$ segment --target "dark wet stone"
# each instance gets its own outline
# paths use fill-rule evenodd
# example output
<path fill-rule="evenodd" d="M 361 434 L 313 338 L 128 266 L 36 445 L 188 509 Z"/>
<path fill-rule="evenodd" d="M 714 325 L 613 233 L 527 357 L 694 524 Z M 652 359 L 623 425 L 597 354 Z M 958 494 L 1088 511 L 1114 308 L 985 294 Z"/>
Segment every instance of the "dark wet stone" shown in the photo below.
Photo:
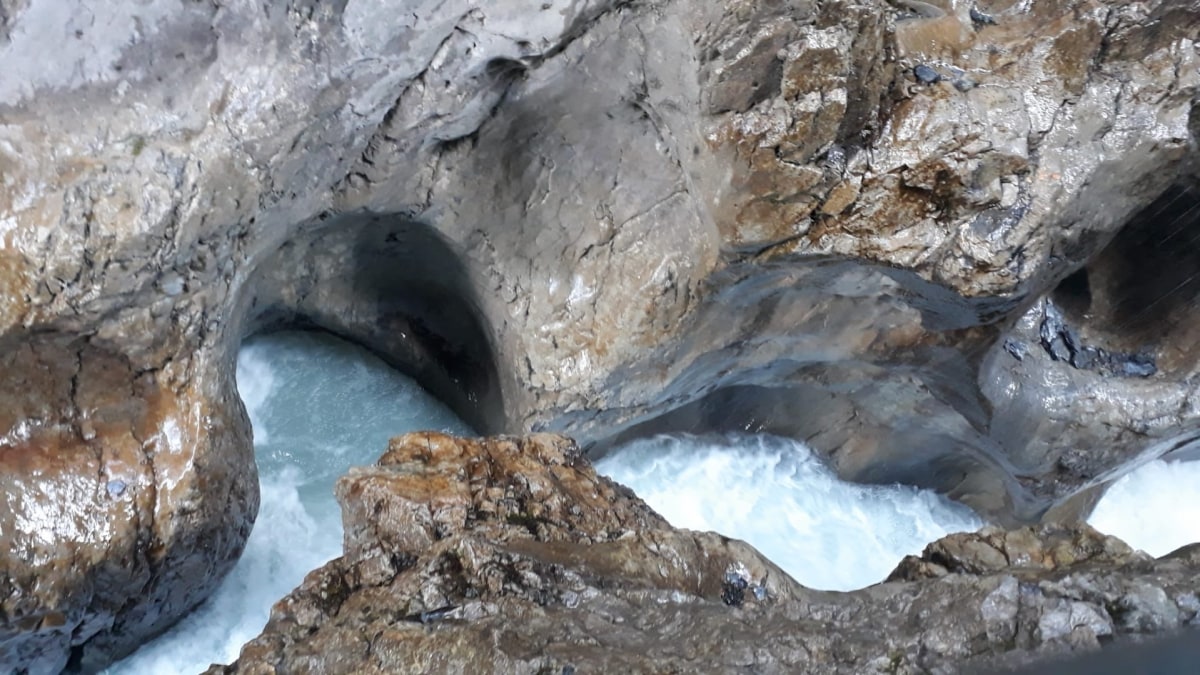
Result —
<path fill-rule="evenodd" d="M 1043 347 L 1053 360 L 1066 362 L 1076 369 L 1097 371 L 1103 374 L 1124 377 L 1149 377 L 1158 371 L 1152 354 L 1133 354 L 1114 352 L 1084 344 L 1078 332 L 1066 322 L 1061 312 L 1053 303 L 1047 302 L 1044 309 L 1044 317 L 1039 327 L 1039 338 Z M 1012 353 L 1007 340 L 1004 347 Z"/>
<path fill-rule="evenodd" d="M 721 594 L 721 599 L 726 605 L 734 607 L 740 607 L 744 603 L 746 591 L 749 586 L 748 580 L 733 571 L 726 572 L 722 585 Z"/>
<path fill-rule="evenodd" d="M 1067 342 L 1063 339 L 1060 334 L 1051 340 L 1046 346 L 1052 358 L 1057 361 L 1071 361 L 1072 353 Z"/>
<path fill-rule="evenodd" d="M 976 26 L 991 25 L 996 25 L 996 20 L 992 15 L 982 12 L 978 8 L 973 6 L 970 10 L 969 14 L 972 21 Z"/>
<path fill-rule="evenodd" d="M 1004 349 L 1011 355 L 1019 361 L 1023 361 L 1028 352 L 1028 347 L 1024 342 L 1009 338 L 1004 341 Z"/>
<path fill-rule="evenodd" d="M 922 64 L 914 67 L 913 72 L 914 77 L 919 81 L 925 84 L 932 84 L 942 80 L 941 76 L 936 70 L 926 65 Z"/>
<path fill-rule="evenodd" d="M 1123 358 L 1120 364 L 1120 373 L 1129 377 L 1149 377 L 1157 373 L 1157 367 L 1153 356 L 1144 354 L 1137 354 Z"/>
<path fill-rule="evenodd" d="M 1078 335 L 1077 331 L 1064 322 L 1061 326 L 1060 333 L 1065 344 L 1072 356 L 1072 361 L 1077 353 L 1083 348 L 1082 342 Z"/>
<path fill-rule="evenodd" d="M 1093 347 L 1088 346 L 1081 348 L 1072 354 L 1071 363 L 1075 368 L 1082 369 L 1092 369 L 1098 367 L 1101 363 L 1099 354 L 1099 350 Z"/>
<path fill-rule="evenodd" d="M 1056 360 L 1064 360 L 1069 358 L 1069 352 L 1061 338 L 1064 326 L 1063 316 L 1052 303 L 1046 302 L 1043 313 L 1044 317 L 1039 328 L 1039 338 L 1044 349 Z"/>

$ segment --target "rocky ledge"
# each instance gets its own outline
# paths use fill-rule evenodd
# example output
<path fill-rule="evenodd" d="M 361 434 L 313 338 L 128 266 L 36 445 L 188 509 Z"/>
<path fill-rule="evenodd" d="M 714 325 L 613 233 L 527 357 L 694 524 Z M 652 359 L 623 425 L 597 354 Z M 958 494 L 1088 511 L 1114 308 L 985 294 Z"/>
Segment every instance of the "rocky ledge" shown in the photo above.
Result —
<path fill-rule="evenodd" d="M 1043 656 L 1179 629 L 1200 621 L 1200 548 L 1188 548 L 1156 560 L 1088 527 L 1048 525 L 947 536 L 901 564 L 886 582 L 850 594 L 805 589 L 747 544 L 718 535 L 674 529 L 627 489 L 597 474 L 572 440 L 553 435 L 459 439 L 433 432 L 398 436 L 376 466 L 352 469 L 336 486 L 345 524 L 345 555 L 310 573 L 300 587 L 277 604 L 263 633 L 245 646 L 236 664 L 211 667 L 208 675 L 287 672 L 353 673 L 796 672 L 881 673 L 952 672 L 962 668 L 1020 664 Z"/>

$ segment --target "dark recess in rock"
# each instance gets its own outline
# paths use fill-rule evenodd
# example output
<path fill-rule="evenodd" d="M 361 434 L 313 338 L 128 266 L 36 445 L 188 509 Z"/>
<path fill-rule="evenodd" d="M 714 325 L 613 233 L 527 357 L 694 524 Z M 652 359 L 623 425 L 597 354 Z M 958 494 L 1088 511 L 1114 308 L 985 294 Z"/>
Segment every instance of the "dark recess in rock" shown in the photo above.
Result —
<path fill-rule="evenodd" d="M 1052 294 L 1053 301 L 1061 307 L 1061 312 L 1047 312 L 1046 330 L 1053 334 L 1057 330 L 1062 344 L 1053 348 L 1079 368 L 1092 367 L 1120 376 L 1147 377 L 1163 369 L 1174 371 L 1190 367 L 1200 355 L 1200 346 L 1191 335 L 1194 326 L 1200 326 L 1195 310 L 1200 299 L 1200 238 L 1193 233 L 1200 230 L 1200 196 L 1191 185 L 1181 184 L 1168 189 L 1157 200 L 1134 217 L 1090 263 L 1064 279 Z M 1055 341 L 1052 335 L 1042 343 L 1053 346 Z"/>
<path fill-rule="evenodd" d="M 1051 300 L 1044 304 L 1044 316 L 1040 328 L 1041 344 L 1053 360 L 1068 362 L 1077 369 L 1095 370 L 1105 375 L 1131 377 L 1151 377 L 1157 372 L 1153 354 L 1139 353 L 1111 352 L 1103 348 L 1087 345 L 1082 342 L 1077 331 L 1065 321 L 1062 314 Z"/>
<path fill-rule="evenodd" d="M 504 410 L 493 347 L 484 326 L 470 276 L 454 246 L 431 227 L 403 215 L 360 213 L 343 215 L 306 226 L 275 253 L 260 262 L 244 330 L 248 334 L 292 327 L 321 328 L 370 348 L 391 365 L 412 376 L 480 432 L 498 432 L 504 428 Z"/>

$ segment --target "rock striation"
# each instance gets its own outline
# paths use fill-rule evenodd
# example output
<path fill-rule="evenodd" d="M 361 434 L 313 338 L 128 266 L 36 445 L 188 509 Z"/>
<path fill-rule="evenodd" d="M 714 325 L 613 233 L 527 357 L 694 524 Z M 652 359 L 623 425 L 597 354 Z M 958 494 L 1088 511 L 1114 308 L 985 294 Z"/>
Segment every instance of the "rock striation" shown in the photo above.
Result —
<path fill-rule="evenodd" d="M 361 673 L 390 672 L 568 673 L 573 672 L 673 672 L 950 673 L 968 666 L 1014 665 L 1051 654 L 1094 649 L 1102 642 L 1170 632 L 1200 621 L 1199 557 L 1190 549 L 1156 560 L 1086 526 L 1047 525 L 949 536 L 903 562 L 886 582 L 851 594 L 806 590 L 742 541 L 672 528 L 625 488 L 597 475 L 574 442 L 552 435 L 458 439 L 430 432 L 398 436 L 376 466 L 352 469 L 336 486 L 346 529 L 344 556 L 309 574 L 301 586 L 277 604 L 263 633 L 245 646 L 236 664 L 211 667 L 208 675 L 283 672 Z"/>
<path fill-rule="evenodd" d="M 369 1 L 265 3 L 18 0 L 0 2 L 0 433 L 0 661 L 38 672 L 98 668 L 160 631 L 203 599 L 239 556 L 259 499 L 247 422 L 232 385 L 234 352 L 247 333 L 296 323 L 328 329 L 369 346 L 413 374 L 483 432 L 553 430 L 577 436 L 594 455 L 626 435 L 687 425 L 765 429 L 809 440 L 846 478 L 933 486 L 1003 523 L 1074 519 L 1133 461 L 1190 448 L 1200 430 L 1194 320 L 1196 241 L 1179 235 L 1196 222 L 1200 4 L 1194 0 L 910 1 L 850 0 L 413 2 L 401 13 Z"/>

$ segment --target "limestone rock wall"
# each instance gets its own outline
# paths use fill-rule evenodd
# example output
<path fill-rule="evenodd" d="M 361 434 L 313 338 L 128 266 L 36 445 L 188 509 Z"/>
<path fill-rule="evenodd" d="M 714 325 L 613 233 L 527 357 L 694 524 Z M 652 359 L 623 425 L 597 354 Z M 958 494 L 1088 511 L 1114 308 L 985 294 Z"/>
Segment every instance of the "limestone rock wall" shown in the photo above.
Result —
<path fill-rule="evenodd" d="M 708 83 L 703 132 L 722 171 L 706 188 L 718 192 L 724 245 L 747 253 L 822 252 L 849 255 L 913 269 L 970 297 L 1042 290 L 1046 281 L 1092 256 L 1132 214 L 1169 185 L 1173 171 L 1193 142 L 1189 128 L 1198 76 L 1193 5 L 1178 3 L 1039 2 L 927 3 L 777 3 L 772 17 L 752 3 L 736 3 L 720 25 L 702 32 Z"/>

